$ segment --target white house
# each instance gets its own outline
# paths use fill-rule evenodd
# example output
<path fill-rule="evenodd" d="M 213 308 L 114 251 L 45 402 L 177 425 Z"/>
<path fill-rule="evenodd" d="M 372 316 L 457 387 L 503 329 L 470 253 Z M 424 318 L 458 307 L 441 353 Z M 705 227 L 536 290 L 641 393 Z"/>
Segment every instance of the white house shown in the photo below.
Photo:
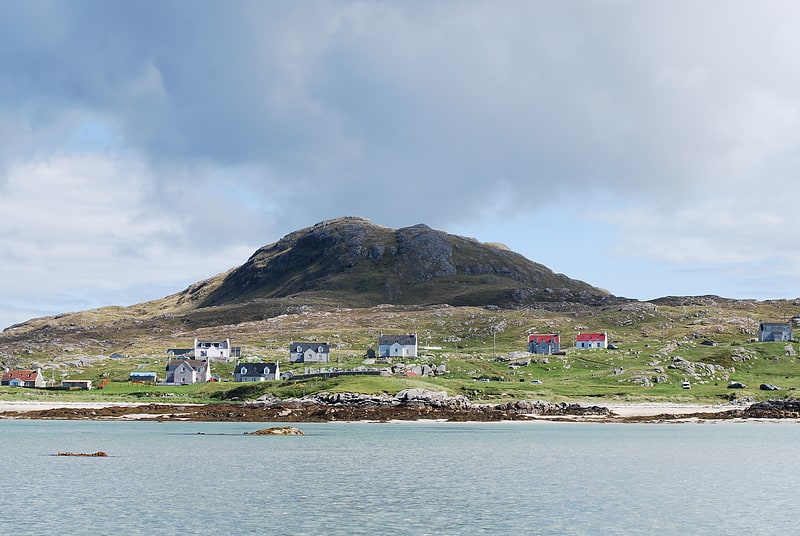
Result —
<path fill-rule="evenodd" d="M 237 363 L 234 372 L 234 382 L 257 382 L 275 380 L 280 378 L 279 363 Z"/>
<path fill-rule="evenodd" d="M 207 382 L 211 380 L 210 365 L 209 361 L 205 360 L 187 359 L 176 359 L 170 361 L 166 367 L 166 383 L 173 384 L 190 384 Z"/>
<path fill-rule="evenodd" d="M 197 359 L 202 359 L 207 360 L 212 359 L 228 361 L 231 356 L 231 351 L 230 338 L 223 341 L 202 341 L 195 338 L 194 343 L 194 357 Z"/>
<path fill-rule="evenodd" d="M 9 370 L 7 369 L 2 376 L 0 381 L 0 385 L 16 387 L 42 388 L 46 386 L 46 382 L 42 373 L 41 369 L 33 370 Z"/>
<path fill-rule="evenodd" d="M 404 335 L 388 335 L 380 334 L 378 344 L 378 357 L 399 357 L 403 358 L 412 357 L 417 357 L 418 353 L 417 333 Z"/>
<path fill-rule="evenodd" d="M 330 347 L 329 343 L 322 343 L 314 342 L 310 343 L 292 342 L 290 346 L 290 362 L 297 363 L 317 363 L 330 361 Z"/>
<path fill-rule="evenodd" d="M 585 333 L 583 334 L 579 333 L 576 338 L 576 342 L 575 347 L 583 349 L 588 348 L 607 348 L 608 337 L 606 332 L 601 333 Z"/>

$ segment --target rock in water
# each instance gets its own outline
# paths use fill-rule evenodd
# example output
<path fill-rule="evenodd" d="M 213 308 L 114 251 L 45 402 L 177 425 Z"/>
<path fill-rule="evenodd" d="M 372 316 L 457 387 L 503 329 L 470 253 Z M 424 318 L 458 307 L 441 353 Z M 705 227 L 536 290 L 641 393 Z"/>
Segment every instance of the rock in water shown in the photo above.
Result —
<path fill-rule="evenodd" d="M 245 432 L 244 435 L 304 435 L 304 432 L 294 427 L 290 426 L 284 427 L 276 427 L 254 431 L 255 432 Z"/>

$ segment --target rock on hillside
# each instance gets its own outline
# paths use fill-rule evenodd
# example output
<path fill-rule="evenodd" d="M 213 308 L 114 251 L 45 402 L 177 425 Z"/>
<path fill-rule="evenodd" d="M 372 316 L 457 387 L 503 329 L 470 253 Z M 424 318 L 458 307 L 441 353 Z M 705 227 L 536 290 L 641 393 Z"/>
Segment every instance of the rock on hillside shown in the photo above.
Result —
<path fill-rule="evenodd" d="M 590 304 L 602 303 L 613 298 L 608 292 L 553 271 L 497 244 L 488 244 L 436 230 L 422 224 L 395 230 L 375 225 L 362 218 L 345 217 L 327 221 L 292 233 L 275 243 L 261 248 L 243 265 L 227 274 L 219 285 L 200 302 L 200 307 L 225 305 L 255 300 L 300 297 L 313 302 L 355 307 L 371 306 L 383 303 L 425 305 L 433 304 L 519 306 L 543 302 L 572 302 Z"/>

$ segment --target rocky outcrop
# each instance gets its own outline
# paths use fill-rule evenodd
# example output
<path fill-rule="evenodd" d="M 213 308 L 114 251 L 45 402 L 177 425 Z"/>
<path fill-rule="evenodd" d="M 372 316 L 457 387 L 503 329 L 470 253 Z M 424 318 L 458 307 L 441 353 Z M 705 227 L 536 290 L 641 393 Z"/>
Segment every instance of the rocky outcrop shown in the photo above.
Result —
<path fill-rule="evenodd" d="M 791 399 L 775 399 L 754 403 L 744 410 L 744 416 L 750 418 L 772 418 L 777 419 L 794 418 L 792 419 L 800 418 L 800 401 L 796 397 Z"/>
<path fill-rule="evenodd" d="M 554 403 L 542 401 L 536 401 L 523 400 L 496 405 L 493 407 L 498 410 L 514 412 L 523 414 L 542 415 L 611 415 L 611 411 L 607 407 L 593 406 L 583 406 L 574 403 L 570 404 L 566 403 Z"/>
<path fill-rule="evenodd" d="M 584 304 L 623 302 L 604 290 L 555 272 L 506 248 L 451 234 L 420 224 L 395 230 L 376 225 L 362 218 L 345 217 L 323 222 L 289 234 L 278 241 L 257 250 L 245 264 L 231 271 L 197 304 L 199 308 L 247 303 L 254 300 L 295 298 L 301 296 L 308 302 L 327 303 L 331 293 L 336 296 L 337 305 L 359 307 L 379 305 L 383 303 L 425 305 L 439 304 L 512 307 L 529 306 L 542 302 L 564 302 Z"/>
<path fill-rule="evenodd" d="M 689 361 L 680 356 L 675 356 L 672 362 L 666 368 L 680 371 L 696 380 L 699 380 L 704 378 L 716 380 L 728 380 L 730 373 L 734 369 L 727 369 L 723 366 L 699 362 L 695 362 Z"/>
<path fill-rule="evenodd" d="M 303 398 L 279 399 L 271 395 L 260 398 L 248 405 L 274 408 L 278 407 L 291 410 L 316 407 L 327 408 L 381 408 L 402 410 L 409 409 L 416 409 L 427 411 L 459 412 L 465 415 L 545 415 L 549 416 L 560 415 L 610 415 L 608 408 L 594 406 L 586 407 L 578 404 L 556 403 L 541 401 L 523 400 L 499 404 L 474 404 L 464 395 L 449 396 L 445 391 L 433 391 L 417 388 L 403 390 L 393 396 L 385 394 L 375 395 L 368 395 L 356 393 L 317 393 Z"/>

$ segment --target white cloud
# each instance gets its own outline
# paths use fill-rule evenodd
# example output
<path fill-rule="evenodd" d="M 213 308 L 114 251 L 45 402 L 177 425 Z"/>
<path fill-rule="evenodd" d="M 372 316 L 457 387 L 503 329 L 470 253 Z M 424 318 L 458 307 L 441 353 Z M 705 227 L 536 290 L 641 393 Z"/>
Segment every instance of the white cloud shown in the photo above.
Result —
<path fill-rule="evenodd" d="M 91 154 L 53 156 L 43 161 L 33 161 L 13 166 L 0 193 L 0 250 L 4 251 L 2 308 L 24 310 L 26 299 L 35 309 L 56 312 L 52 307 L 68 302 L 70 297 L 87 308 L 114 304 L 103 300 L 109 296 L 127 303 L 160 297 L 166 287 L 172 293 L 187 284 L 223 271 L 244 261 L 253 251 L 253 246 L 234 239 L 227 242 L 209 241 L 209 247 L 202 247 L 203 238 L 182 239 L 182 235 L 191 234 L 193 221 L 182 221 L 180 211 L 172 213 L 160 206 L 154 211 L 147 203 L 152 176 L 146 165 L 138 160 Z M 191 210 L 210 214 L 214 212 L 214 206 L 202 205 Z M 151 285 L 158 290 L 154 293 L 146 289 Z"/>

